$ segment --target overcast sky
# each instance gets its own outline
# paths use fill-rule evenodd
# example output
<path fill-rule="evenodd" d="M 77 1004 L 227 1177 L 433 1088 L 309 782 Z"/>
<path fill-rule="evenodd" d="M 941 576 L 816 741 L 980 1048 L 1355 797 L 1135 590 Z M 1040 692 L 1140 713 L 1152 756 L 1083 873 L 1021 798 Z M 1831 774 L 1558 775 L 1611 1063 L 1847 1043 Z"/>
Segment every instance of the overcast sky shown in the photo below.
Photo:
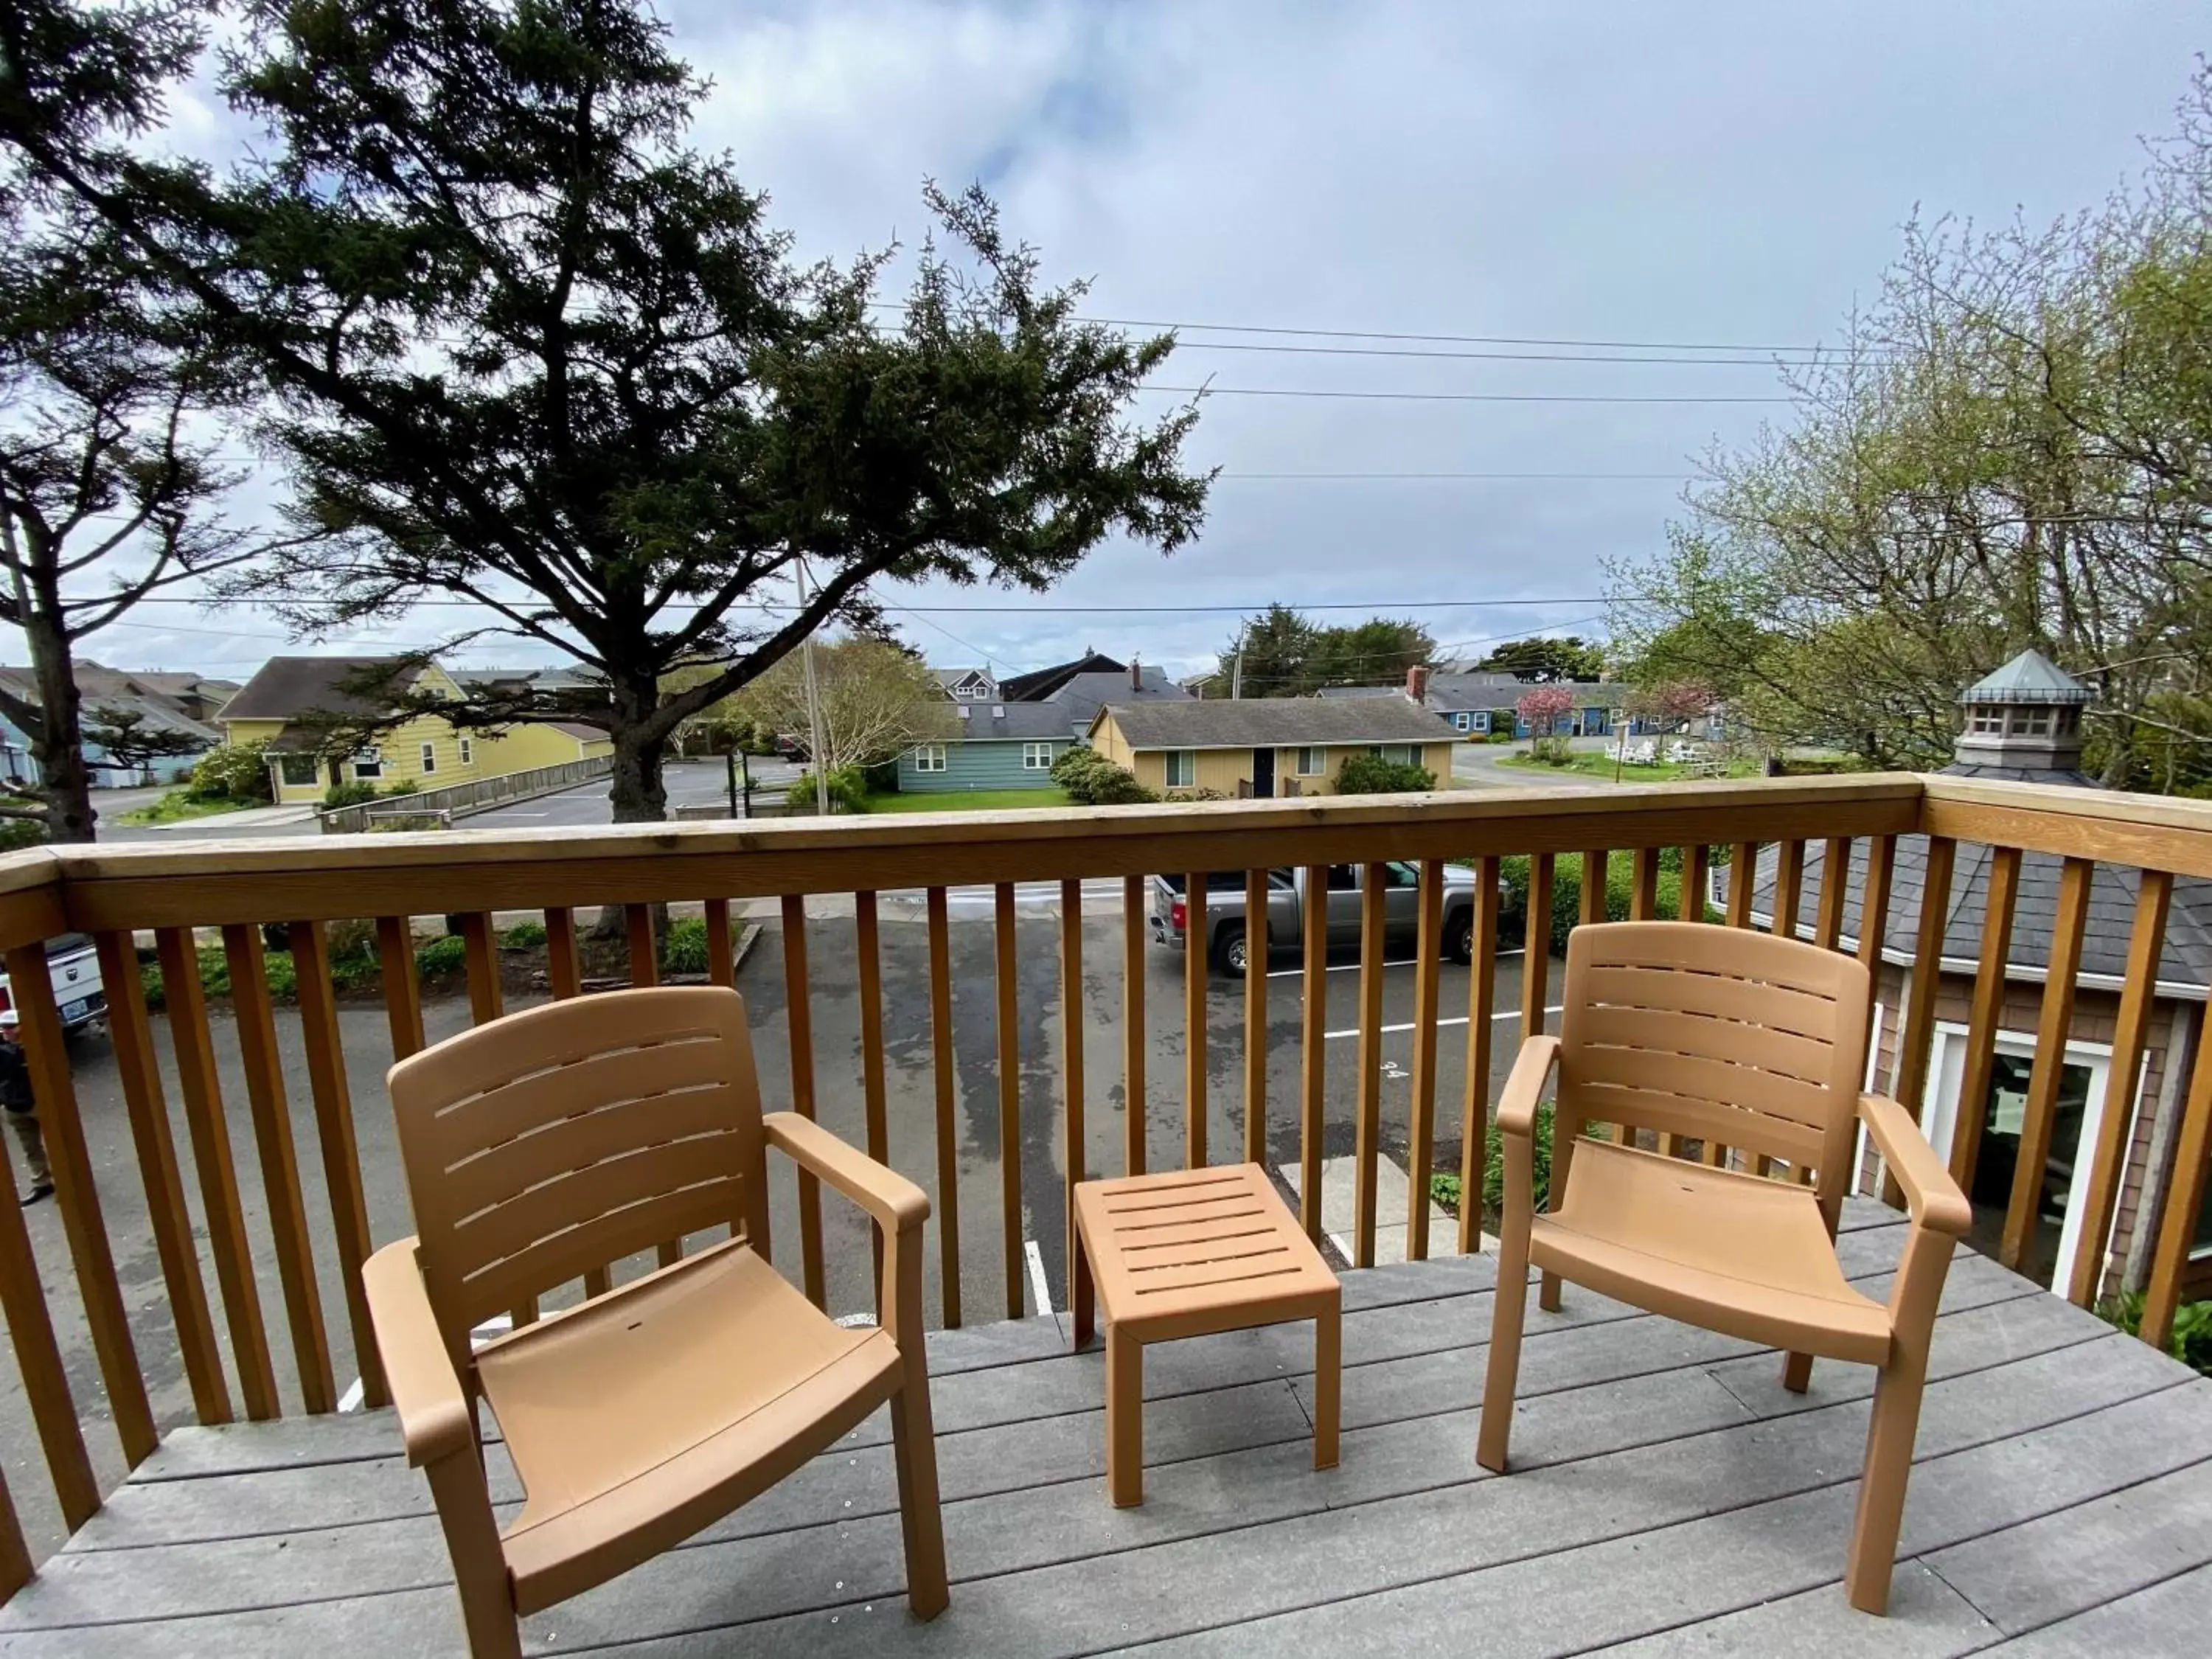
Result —
<path fill-rule="evenodd" d="M 982 180 L 1055 278 L 1093 278 L 1091 314 L 1160 323 L 1739 347 L 1808 346 L 1876 286 L 1911 212 L 2040 221 L 2094 203 L 2139 164 L 2139 135 L 2162 132 L 2209 30 L 2202 1 L 1600 4 L 872 4 L 667 0 L 678 48 L 715 82 L 696 137 L 731 152 L 807 253 L 844 257 L 925 229 L 919 182 Z M 1332 604 L 1419 617 L 1446 645 L 1549 628 L 1594 631 L 1601 561 L 1656 546 L 1695 457 L 1790 411 L 1765 402 L 1457 402 L 1224 395 L 1206 400 L 1189 459 L 1223 468 L 1200 540 L 1171 558 L 1109 543 L 1051 595 L 886 589 L 904 632 L 936 662 L 1036 666 L 1090 647 L 1185 668 L 1206 662 L 1237 626 L 1229 607 Z M 1212 349 L 1225 343 L 1382 347 L 1390 343 L 1186 329 L 1162 380 L 1171 386 L 1558 397 L 1771 399 L 1780 392 L 1769 358 L 1723 365 L 1414 359 Z M 106 663 L 243 673 L 288 646 L 265 614 L 165 607 L 83 647 Z M 1635 473 L 1662 477 L 1419 480 L 1314 476 L 1411 472 Z M 455 624 L 452 610 L 422 610 L 386 637 L 422 643 Z M 544 647 L 478 646 L 467 659 L 544 659 Z M 1411 350 L 1546 349 L 1431 343 Z M 1069 614 L 1044 606 L 1170 607 Z"/>

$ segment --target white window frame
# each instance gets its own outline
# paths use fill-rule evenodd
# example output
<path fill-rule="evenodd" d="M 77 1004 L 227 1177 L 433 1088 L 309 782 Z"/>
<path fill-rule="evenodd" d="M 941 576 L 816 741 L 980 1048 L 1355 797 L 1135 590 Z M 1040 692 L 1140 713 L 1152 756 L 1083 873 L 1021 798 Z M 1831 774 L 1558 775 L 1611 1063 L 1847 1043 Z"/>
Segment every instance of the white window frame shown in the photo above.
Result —
<path fill-rule="evenodd" d="M 383 775 L 383 763 L 380 749 L 371 746 L 356 752 L 349 762 L 355 781 L 381 781 Z"/>
<path fill-rule="evenodd" d="M 1193 748 L 1165 750 L 1165 787 L 1195 787 L 1196 751 Z"/>
<path fill-rule="evenodd" d="M 1053 763 L 1052 743 L 1048 740 L 1042 741 L 1024 741 L 1021 768 L 1025 771 L 1049 770 Z"/>
<path fill-rule="evenodd" d="M 941 774 L 948 769 L 946 745 L 939 744 L 915 744 L 912 756 L 915 770 L 918 773 Z"/>
<path fill-rule="evenodd" d="M 472 739 L 465 735 L 457 738 L 459 763 L 463 768 L 473 765 L 473 749 Z"/>
<path fill-rule="evenodd" d="M 1371 744 L 1369 751 L 1375 757 L 1392 763 L 1411 765 L 1419 763 L 1418 747 L 1411 744 Z"/>
<path fill-rule="evenodd" d="M 420 774 L 426 776 L 434 775 L 437 771 L 436 757 L 436 746 L 434 743 L 427 741 L 419 744 Z"/>
<path fill-rule="evenodd" d="M 1324 745 L 1305 745 L 1297 748 L 1294 776 L 1312 777 L 1324 775 L 1327 769 L 1327 751 Z"/>
<path fill-rule="evenodd" d="M 294 787 L 313 787 L 321 781 L 321 765 L 314 756 L 307 754 L 288 754 L 276 757 L 278 779 L 281 786 Z M 288 775 L 294 763 L 303 763 L 307 775 L 305 778 L 295 778 Z"/>

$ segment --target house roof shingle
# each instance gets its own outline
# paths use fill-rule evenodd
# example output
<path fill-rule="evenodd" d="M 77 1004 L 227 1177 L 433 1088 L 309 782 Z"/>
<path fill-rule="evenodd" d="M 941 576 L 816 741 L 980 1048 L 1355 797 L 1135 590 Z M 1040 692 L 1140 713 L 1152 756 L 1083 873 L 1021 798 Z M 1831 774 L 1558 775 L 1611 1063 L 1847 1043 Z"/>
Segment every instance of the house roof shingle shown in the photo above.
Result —
<path fill-rule="evenodd" d="M 223 708 L 224 720 L 291 720 L 313 711 L 341 715 L 373 715 L 385 712 L 384 705 L 342 688 L 346 681 L 398 662 L 397 658 L 365 656 L 288 657 L 271 657 Z"/>
<path fill-rule="evenodd" d="M 1326 700 L 1288 699 L 1125 702 L 1109 702 L 1100 714 L 1111 714 L 1127 741 L 1138 750 L 1231 747 L 1261 747 L 1368 744 L 1437 743 L 1449 740 L 1433 716 L 1399 699 Z"/>

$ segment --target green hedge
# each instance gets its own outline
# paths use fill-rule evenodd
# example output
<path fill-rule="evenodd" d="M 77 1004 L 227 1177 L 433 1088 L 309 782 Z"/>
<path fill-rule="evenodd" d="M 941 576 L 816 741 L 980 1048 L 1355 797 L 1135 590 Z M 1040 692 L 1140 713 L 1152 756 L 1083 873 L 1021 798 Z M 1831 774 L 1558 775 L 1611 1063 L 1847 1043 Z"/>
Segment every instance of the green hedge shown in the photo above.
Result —
<path fill-rule="evenodd" d="M 1584 859 L 1579 854 L 1560 854 L 1554 860 L 1549 943 L 1553 954 L 1565 954 L 1569 933 L 1580 918 Z M 1525 937 L 1531 859 L 1524 854 L 1502 859 L 1499 869 L 1507 886 L 1500 902 L 1503 925 Z M 1607 865 L 1606 919 L 1611 921 L 1626 920 L 1631 911 L 1634 885 L 1634 855 L 1623 850 L 1611 854 Z M 1681 905 L 1680 849 L 1670 848 L 1661 849 L 1656 894 L 1658 917 L 1677 919 Z M 1719 920 L 1720 913 L 1708 907 L 1705 920 Z"/>

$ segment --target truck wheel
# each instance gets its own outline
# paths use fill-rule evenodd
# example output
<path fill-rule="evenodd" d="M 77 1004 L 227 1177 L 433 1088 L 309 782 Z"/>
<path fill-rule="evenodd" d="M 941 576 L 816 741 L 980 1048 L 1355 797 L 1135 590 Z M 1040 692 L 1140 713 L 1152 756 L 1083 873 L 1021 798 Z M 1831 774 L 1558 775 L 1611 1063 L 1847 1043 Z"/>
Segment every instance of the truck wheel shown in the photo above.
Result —
<path fill-rule="evenodd" d="M 1472 965 L 1474 954 L 1474 927 L 1472 909 L 1462 912 L 1447 924 L 1445 936 L 1445 953 L 1453 961 L 1462 965 Z"/>
<path fill-rule="evenodd" d="M 1232 922 L 1224 925 L 1215 936 L 1213 955 L 1216 965 L 1226 975 L 1238 978 L 1243 977 L 1248 969 L 1249 948 L 1246 928 L 1243 924 Z"/>

